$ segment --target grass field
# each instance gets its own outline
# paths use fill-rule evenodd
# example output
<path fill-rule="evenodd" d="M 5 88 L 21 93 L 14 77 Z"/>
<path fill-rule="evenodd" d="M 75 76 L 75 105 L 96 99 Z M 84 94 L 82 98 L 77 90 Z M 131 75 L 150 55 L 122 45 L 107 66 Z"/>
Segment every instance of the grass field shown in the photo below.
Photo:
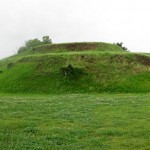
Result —
<path fill-rule="evenodd" d="M 150 94 L 87 94 L 41 95 L 12 95 L 0 94 L 0 150 L 42 150 L 69 149 L 67 150 L 76 149 L 81 149 L 115 150 L 146 150 L 150 149 L 150 100 Z"/>

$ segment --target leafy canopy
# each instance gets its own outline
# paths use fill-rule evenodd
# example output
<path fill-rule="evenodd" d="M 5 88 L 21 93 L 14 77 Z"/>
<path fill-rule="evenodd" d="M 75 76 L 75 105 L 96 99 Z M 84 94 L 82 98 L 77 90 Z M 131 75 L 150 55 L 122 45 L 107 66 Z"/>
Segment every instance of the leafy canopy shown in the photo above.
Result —
<path fill-rule="evenodd" d="M 33 39 L 26 41 L 24 46 L 22 46 L 18 49 L 18 53 L 21 53 L 27 50 L 34 48 L 34 47 L 46 44 L 52 44 L 52 40 L 48 37 L 50 36 L 45 36 L 41 39 L 43 40 L 41 42 L 40 40 L 36 38 L 37 39 Z"/>

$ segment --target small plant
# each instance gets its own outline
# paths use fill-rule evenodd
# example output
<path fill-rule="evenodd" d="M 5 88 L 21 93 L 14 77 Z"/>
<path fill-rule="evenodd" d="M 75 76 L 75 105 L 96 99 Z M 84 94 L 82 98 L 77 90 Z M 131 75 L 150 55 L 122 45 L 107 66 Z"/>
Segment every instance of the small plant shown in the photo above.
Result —
<path fill-rule="evenodd" d="M 61 68 L 61 72 L 64 77 L 68 77 L 70 79 L 75 79 L 81 76 L 83 72 L 82 71 L 80 68 L 75 68 L 71 65 L 70 64 L 66 67 Z"/>
<path fill-rule="evenodd" d="M 123 49 L 123 50 L 128 51 L 130 51 L 125 47 L 123 46 L 123 42 L 119 43 L 117 43 L 115 44 Z"/>
<path fill-rule="evenodd" d="M 8 63 L 7 65 L 7 69 L 11 69 L 14 65 L 13 63 Z"/>
<path fill-rule="evenodd" d="M 0 70 L 0 74 L 4 73 L 2 72 L 4 71 Z"/>

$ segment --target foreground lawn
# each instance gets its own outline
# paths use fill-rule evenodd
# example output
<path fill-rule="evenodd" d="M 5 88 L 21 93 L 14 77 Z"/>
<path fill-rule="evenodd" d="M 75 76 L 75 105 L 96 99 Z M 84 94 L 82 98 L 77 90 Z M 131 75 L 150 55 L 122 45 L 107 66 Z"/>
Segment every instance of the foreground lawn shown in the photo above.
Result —
<path fill-rule="evenodd" d="M 32 150 L 69 149 L 67 150 L 76 149 L 83 149 L 118 150 L 148 150 L 150 147 L 150 94 L 123 94 L 111 95 L 105 94 L 89 95 L 85 94 L 59 95 L 20 95 L 16 96 L 12 95 L 4 95 L 0 94 L 0 150 Z"/>

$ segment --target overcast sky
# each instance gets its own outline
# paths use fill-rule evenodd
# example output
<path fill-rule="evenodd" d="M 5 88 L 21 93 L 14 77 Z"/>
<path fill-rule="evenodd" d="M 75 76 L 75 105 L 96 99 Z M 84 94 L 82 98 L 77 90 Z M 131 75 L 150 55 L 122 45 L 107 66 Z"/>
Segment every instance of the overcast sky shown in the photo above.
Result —
<path fill-rule="evenodd" d="M 44 35 L 49 35 L 53 42 L 53 43 L 70 42 L 93 41 L 98 41 L 114 43 L 115 42 L 123 42 L 126 47 L 132 51 L 143 52 L 150 52 L 150 0 L 0 0 L 0 59 L 11 55 L 15 53 L 20 46 L 24 44 L 24 42 L 30 39 L 38 38 L 41 39 Z"/>

